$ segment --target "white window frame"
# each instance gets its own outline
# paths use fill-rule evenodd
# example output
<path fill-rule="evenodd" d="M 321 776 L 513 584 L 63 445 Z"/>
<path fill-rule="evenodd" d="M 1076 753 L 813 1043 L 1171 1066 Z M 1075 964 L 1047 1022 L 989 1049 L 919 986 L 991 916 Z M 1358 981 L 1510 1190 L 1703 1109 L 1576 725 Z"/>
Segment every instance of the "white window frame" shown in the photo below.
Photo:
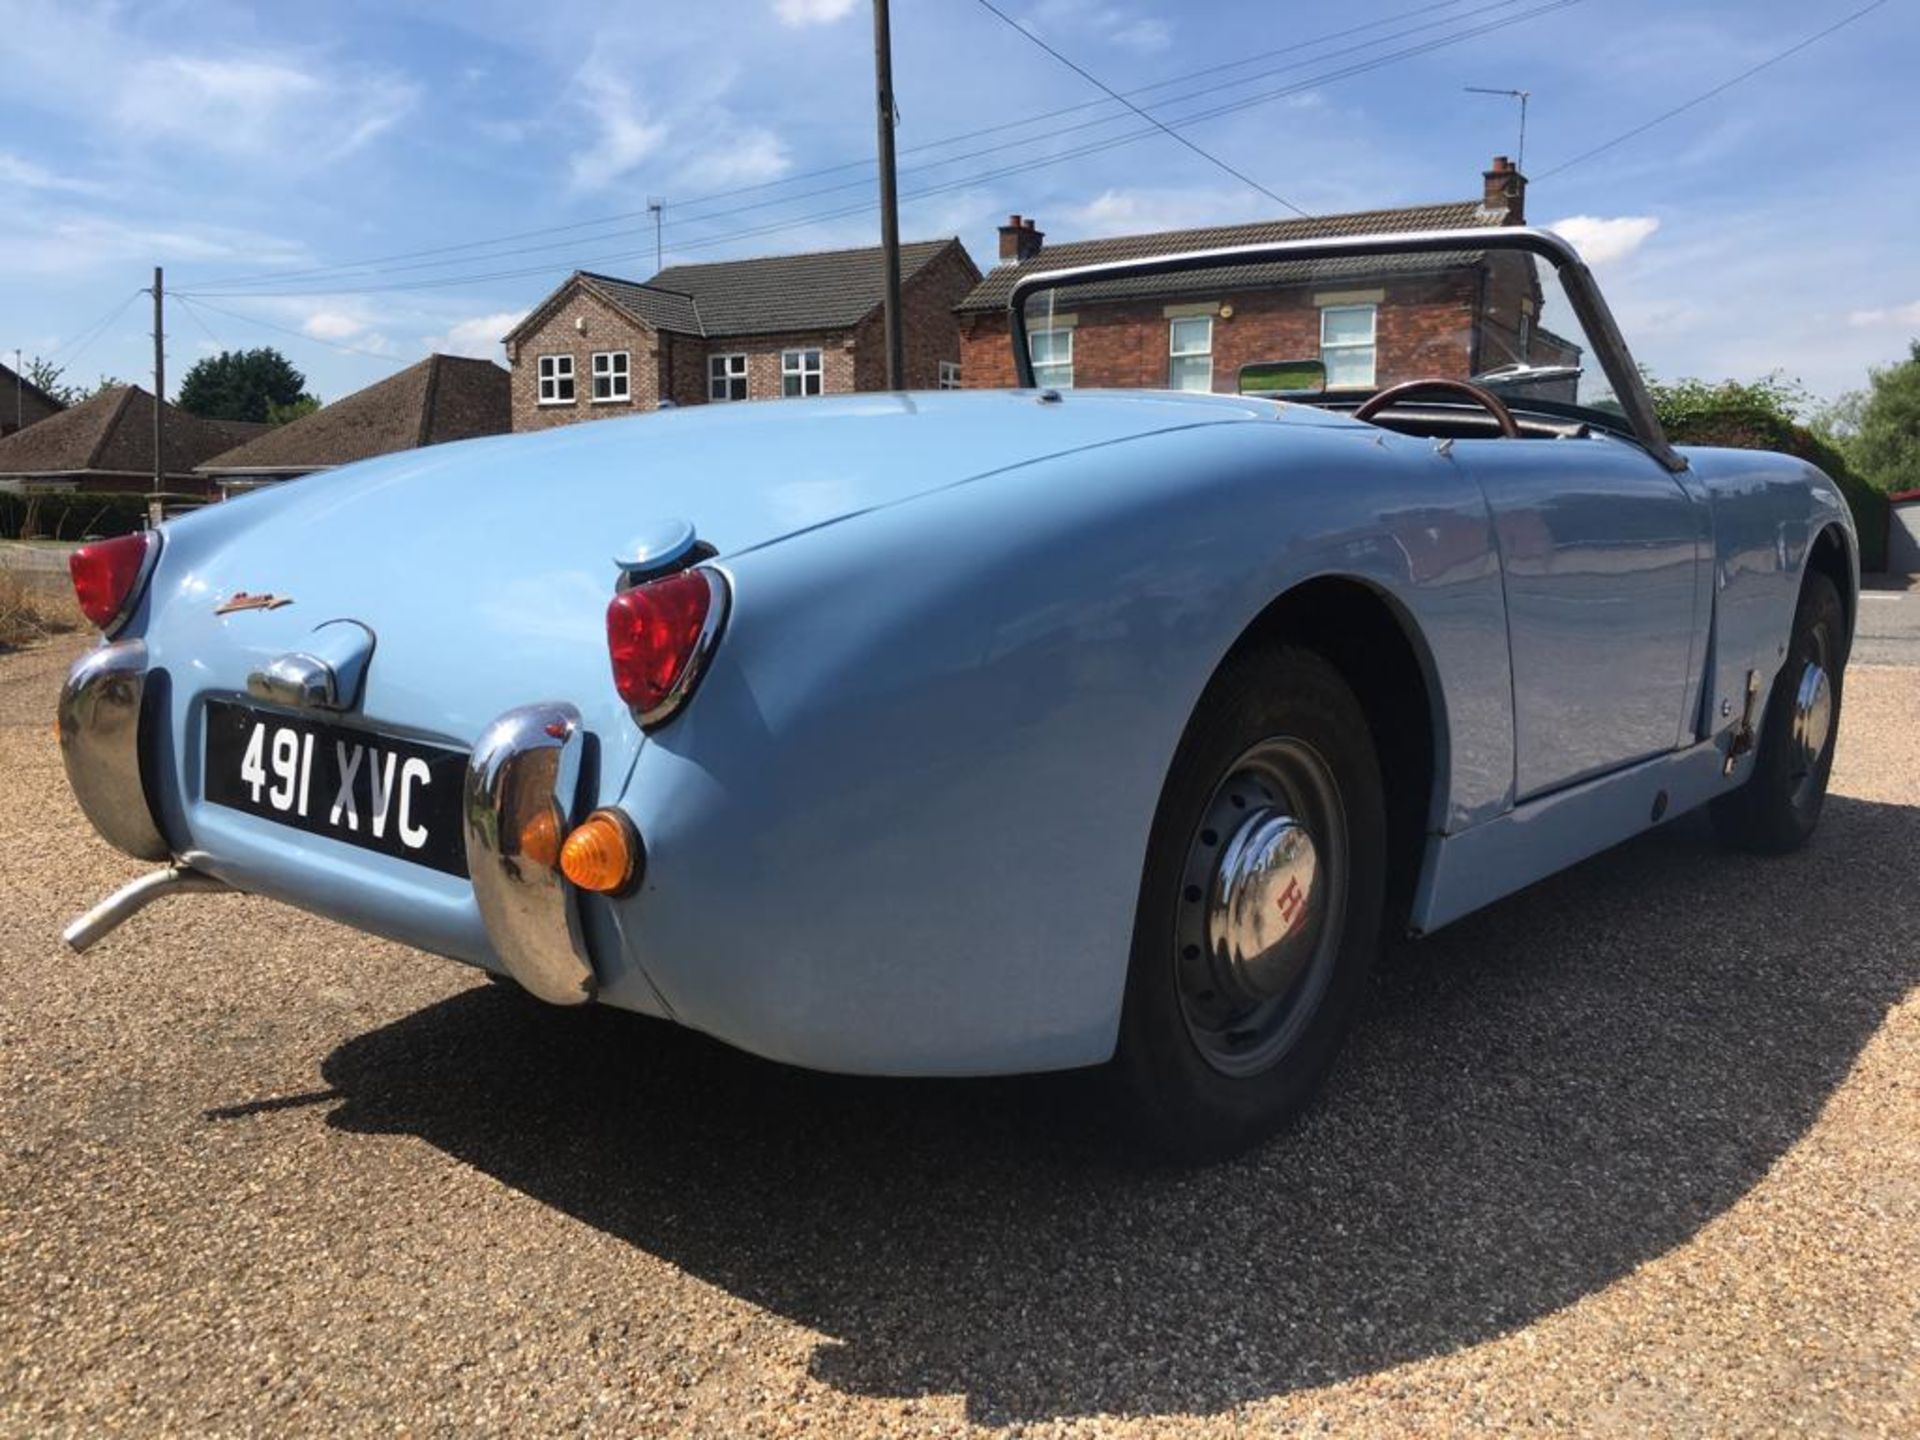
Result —
<path fill-rule="evenodd" d="M 722 353 L 708 356 L 708 399 L 710 403 L 728 403 L 750 398 L 748 355 L 744 353 Z M 730 392 L 735 381 L 739 384 L 740 393 L 736 396 Z"/>
<path fill-rule="evenodd" d="M 576 403 L 576 393 L 573 354 L 561 352 L 537 355 L 536 360 L 537 390 L 538 404 L 544 406 L 572 405 Z M 565 394 L 560 394 L 564 383 Z"/>
<path fill-rule="evenodd" d="M 1211 315 L 1192 316 L 1177 316 L 1169 319 L 1169 334 L 1168 349 L 1169 357 L 1168 378 L 1169 388 L 1183 390 L 1191 388 L 1177 383 L 1177 362 L 1183 360 L 1205 359 L 1205 383 L 1196 389 L 1202 393 L 1211 393 L 1213 386 L 1212 342 L 1214 321 Z M 1205 326 L 1205 345 L 1201 348 L 1180 348 L 1176 339 L 1183 325 L 1189 326 L 1200 324 Z"/>
<path fill-rule="evenodd" d="M 782 398 L 797 398 L 824 394 L 824 353 L 819 347 L 804 347 L 782 351 L 781 360 Z"/>
<path fill-rule="evenodd" d="M 1335 385 L 1329 374 L 1328 389 L 1373 389 L 1377 382 L 1378 315 L 1379 307 L 1376 303 L 1326 306 L 1320 310 L 1321 335 L 1320 340 L 1322 361 L 1326 360 L 1328 351 L 1367 351 L 1369 359 L 1366 379 L 1361 382 L 1350 381 Z M 1331 314 L 1365 312 L 1369 318 L 1368 338 L 1364 340 L 1341 340 L 1329 341 L 1327 337 L 1327 321 Z"/>
<path fill-rule="evenodd" d="M 962 365 L 960 361 L 952 360 L 940 360 L 938 364 L 937 388 L 943 390 L 951 390 L 963 388 L 962 379 Z"/>
<path fill-rule="evenodd" d="M 630 351 L 618 351 L 594 352 L 591 357 L 592 402 L 596 404 L 631 403 L 631 374 Z M 602 381 L 607 382 L 607 394 L 601 395 Z"/>
<path fill-rule="evenodd" d="M 1068 389 L 1074 388 L 1074 327 L 1055 325 L 1034 330 L 1029 337 L 1029 357 L 1034 356 L 1037 347 L 1034 342 L 1041 337 L 1065 337 L 1065 359 L 1056 357 L 1044 362 L 1033 359 L 1034 382 L 1037 388 Z"/>

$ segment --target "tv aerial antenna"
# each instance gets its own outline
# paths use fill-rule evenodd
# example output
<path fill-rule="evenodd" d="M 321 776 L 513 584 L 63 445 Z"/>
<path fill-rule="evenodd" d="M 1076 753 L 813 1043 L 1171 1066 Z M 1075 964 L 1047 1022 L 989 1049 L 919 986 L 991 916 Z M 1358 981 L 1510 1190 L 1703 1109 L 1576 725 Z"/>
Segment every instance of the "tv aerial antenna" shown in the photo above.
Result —
<path fill-rule="evenodd" d="M 1524 154 L 1526 139 L 1528 106 L 1531 92 L 1523 89 L 1509 89 L 1473 86 L 1462 87 L 1468 93 L 1516 99 L 1519 105 L 1519 138 L 1514 167 L 1524 174 Z"/>

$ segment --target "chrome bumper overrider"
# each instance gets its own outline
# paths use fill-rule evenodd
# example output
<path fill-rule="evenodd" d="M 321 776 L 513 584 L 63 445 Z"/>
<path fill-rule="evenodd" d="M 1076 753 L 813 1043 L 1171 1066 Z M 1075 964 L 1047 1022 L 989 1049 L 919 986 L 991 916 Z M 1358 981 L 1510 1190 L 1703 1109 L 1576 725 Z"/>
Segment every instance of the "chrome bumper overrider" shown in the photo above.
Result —
<path fill-rule="evenodd" d="M 58 706 L 58 728 L 63 760 L 70 787 L 87 818 L 106 841 L 138 859 L 169 859 L 170 850 L 153 816 L 143 789 L 139 749 L 142 707 L 147 675 L 147 649 L 139 638 L 102 645 L 81 658 L 70 670 Z"/>
<path fill-rule="evenodd" d="M 578 808 L 583 740 L 578 712 L 570 704 L 550 703 L 515 708 L 496 719 L 475 745 L 467 776 L 464 810 L 466 851 L 474 895 L 496 954 L 511 976 L 534 996 L 555 1004 L 579 1004 L 593 998 L 598 982 L 582 937 L 575 895 L 553 864 L 553 857 L 522 854 L 527 835 L 565 836 Z"/>

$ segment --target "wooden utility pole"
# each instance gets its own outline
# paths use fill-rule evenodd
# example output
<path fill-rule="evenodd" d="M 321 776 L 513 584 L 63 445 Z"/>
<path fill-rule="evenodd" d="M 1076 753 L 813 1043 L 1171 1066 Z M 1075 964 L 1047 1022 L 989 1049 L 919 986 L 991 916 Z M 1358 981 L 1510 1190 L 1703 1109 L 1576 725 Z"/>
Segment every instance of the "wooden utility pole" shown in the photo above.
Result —
<path fill-rule="evenodd" d="M 873 0 L 877 117 L 878 161 L 882 238 L 885 283 L 884 307 L 887 383 L 889 390 L 905 389 L 901 301 L 900 250 L 898 227 L 895 155 L 895 104 L 892 83 L 890 29 L 888 0 Z"/>
<path fill-rule="evenodd" d="M 165 468 L 164 447 L 165 370 L 163 308 L 164 287 L 162 266 L 154 266 L 152 292 L 153 302 L 153 383 L 154 393 L 153 444 L 153 481 L 148 510 L 150 523 L 158 526 L 162 518 Z"/>

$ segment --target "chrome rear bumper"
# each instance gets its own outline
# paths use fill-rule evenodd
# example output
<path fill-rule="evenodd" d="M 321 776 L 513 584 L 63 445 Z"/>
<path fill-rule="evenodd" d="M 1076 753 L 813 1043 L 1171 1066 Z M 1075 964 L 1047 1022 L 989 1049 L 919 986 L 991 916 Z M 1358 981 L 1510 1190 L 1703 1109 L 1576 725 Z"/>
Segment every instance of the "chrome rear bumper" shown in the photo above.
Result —
<path fill-rule="evenodd" d="M 492 949 L 511 977 L 537 997 L 555 1004 L 581 1004 L 593 998 L 599 983 L 582 934 L 576 893 L 556 868 L 558 847 L 582 808 L 584 734 L 576 708 L 557 702 L 518 707 L 496 718 L 471 750 L 463 803 L 464 840 L 473 895 Z M 83 657 L 70 671 L 59 705 L 59 736 L 68 781 L 87 819 L 108 842 L 136 858 L 174 861 L 103 899 L 66 928 L 62 938 L 76 951 L 85 950 L 153 901 L 175 894 L 232 888 L 196 867 L 192 854 L 175 860 L 147 800 L 142 778 L 141 729 L 148 674 L 146 646 L 137 638 L 104 645 Z"/>

